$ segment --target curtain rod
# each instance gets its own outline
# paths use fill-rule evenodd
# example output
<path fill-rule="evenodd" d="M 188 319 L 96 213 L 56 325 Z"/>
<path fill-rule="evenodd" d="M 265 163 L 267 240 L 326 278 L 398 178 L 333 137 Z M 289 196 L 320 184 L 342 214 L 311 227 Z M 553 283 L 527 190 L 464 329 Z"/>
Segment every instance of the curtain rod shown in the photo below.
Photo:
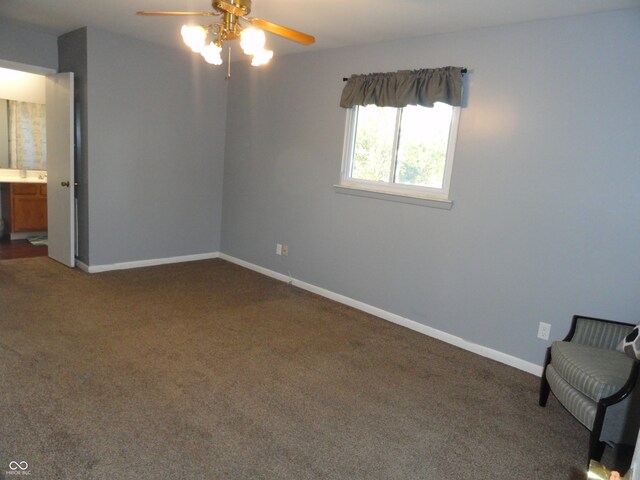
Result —
<path fill-rule="evenodd" d="M 467 73 L 467 68 L 463 68 L 462 70 L 461 68 L 461 72 L 463 75 Z M 350 79 L 347 77 L 343 77 L 343 79 L 342 80 L 346 82 L 347 81 Z"/>

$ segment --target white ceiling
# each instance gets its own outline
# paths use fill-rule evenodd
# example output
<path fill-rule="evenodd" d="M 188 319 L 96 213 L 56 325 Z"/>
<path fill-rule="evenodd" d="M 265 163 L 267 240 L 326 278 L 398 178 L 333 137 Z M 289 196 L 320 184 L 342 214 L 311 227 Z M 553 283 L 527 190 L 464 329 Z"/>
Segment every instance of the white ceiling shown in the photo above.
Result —
<path fill-rule="evenodd" d="M 317 40 L 316 45 L 305 47 L 270 35 L 267 46 L 273 48 L 278 55 L 312 49 L 325 49 L 485 27 L 509 24 L 640 6 L 639 0 L 387 0 L 254 0 L 251 15 L 314 35 Z M 182 48 L 179 32 L 180 26 L 188 21 L 183 18 L 139 17 L 133 14 L 138 10 L 164 10 L 209 11 L 211 0 L 0 0 L 0 21 L 21 26 L 26 26 L 57 35 L 85 26 L 94 27 L 158 43 Z"/>

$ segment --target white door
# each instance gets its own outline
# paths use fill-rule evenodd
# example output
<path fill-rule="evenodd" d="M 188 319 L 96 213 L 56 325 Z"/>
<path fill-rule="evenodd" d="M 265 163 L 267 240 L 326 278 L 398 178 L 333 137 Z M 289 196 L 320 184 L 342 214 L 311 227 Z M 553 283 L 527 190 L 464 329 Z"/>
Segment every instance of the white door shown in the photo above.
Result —
<path fill-rule="evenodd" d="M 61 73 L 46 76 L 46 119 L 47 161 L 48 231 L 48 253 L 51 258 L 70 267 L 75 267 L 75 250 L 74 246 L 75 234 L 74 181 L 74 143 L 73 139 L 74 105 L 74 82 L 73 73 Z"/>

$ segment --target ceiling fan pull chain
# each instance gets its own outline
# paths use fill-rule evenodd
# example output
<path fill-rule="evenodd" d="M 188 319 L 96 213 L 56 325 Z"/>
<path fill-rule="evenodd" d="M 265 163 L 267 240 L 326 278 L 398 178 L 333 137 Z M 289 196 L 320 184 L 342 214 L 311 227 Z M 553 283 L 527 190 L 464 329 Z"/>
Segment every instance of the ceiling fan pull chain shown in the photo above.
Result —
<path fill-rule="evenodd" d="M 228 47 L 228 54 L 227 73 L 225 79 L 228 80 L 231 78 L 231 47 Z"/>

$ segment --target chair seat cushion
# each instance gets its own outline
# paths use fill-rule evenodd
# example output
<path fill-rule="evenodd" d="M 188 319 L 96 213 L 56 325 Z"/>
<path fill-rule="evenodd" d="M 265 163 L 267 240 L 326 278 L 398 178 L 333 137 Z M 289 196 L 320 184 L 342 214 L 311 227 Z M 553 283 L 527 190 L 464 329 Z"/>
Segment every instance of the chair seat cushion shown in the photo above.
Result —
<path fill-rule="evenodd" d="M 574 388 L 562 379 L 550 363 L 546 370 L 546 376 L 552 391 L 556 397 L 565 408 L 588 429 L 592 431 L 597 409 L 597 403 Z"/>
<path fill-rule="evenodd" d="M 633 365 L 633 360 L 623 353 L 613 350 L 600 348 L 569 342 L 553 342 L 551 349 L 551 362 L 556 372 L 563 380 L 589 398 L 596 402 L 613 394 L 622 388 L 628 379 Z"/>

